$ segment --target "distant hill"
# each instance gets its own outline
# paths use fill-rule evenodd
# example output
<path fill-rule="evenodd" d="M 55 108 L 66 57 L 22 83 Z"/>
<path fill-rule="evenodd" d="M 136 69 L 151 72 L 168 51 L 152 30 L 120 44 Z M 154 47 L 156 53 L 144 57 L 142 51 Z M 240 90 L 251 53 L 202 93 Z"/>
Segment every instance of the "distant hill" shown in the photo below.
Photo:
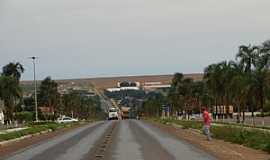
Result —
<path fill-rule="evenodd" d="M 146 82 L 160 82 L 163 84 L 170 84 L 173 77 L 174 76 L 169 74 L 167 75 L 148 75 L 134 76 L 130 76 L 110 77 L 105 77 L 93 78 L 73 79 L 60 80 L 56 80 L 59 84 L 68 85 L 73 85 L 85 87 L 88 86 L 95 86 L 97 89 L 102 90 L 106 88 L 115 87 L 116 87 L 118 81 L 130 81 L 139 82 L 142 84 L 144 84 Z M 200 80 L 202 80 L 203 76 L 203 74 L 199 74 L 185 74 L 185 77 L 194 79 L 195 81 Z M 31 81 L 22 81 L 21 83 L 24 87 L 26 86 L 30 86 L 28 87 L 33 88 L 33 82 Z"/>

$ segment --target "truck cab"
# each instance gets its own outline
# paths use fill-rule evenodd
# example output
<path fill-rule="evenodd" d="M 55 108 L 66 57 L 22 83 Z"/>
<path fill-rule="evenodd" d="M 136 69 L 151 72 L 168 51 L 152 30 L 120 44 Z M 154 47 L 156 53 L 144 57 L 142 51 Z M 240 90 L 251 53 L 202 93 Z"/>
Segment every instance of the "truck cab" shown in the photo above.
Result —
<path fill-rule="evenodd" d="M 130 118 L 129 115 L 130 108 L 128 107 L 121 107 L 122 117 L 122 119 L 129 119 Z"/>

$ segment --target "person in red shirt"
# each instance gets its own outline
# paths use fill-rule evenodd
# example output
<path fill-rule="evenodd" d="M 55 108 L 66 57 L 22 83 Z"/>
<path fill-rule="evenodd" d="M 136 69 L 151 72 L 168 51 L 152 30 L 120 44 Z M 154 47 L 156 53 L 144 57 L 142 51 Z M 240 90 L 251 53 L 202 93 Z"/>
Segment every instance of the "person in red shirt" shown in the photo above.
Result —
<path fill-rule="evenodd" d="M 207 108 L 202 108 L 203 116 L 204 125 L 203 128 L 203 133 L 207 136 L 207 140 L 210 141 L 211 141 L 210 129 L 211 125 L 211 119 L 209 114 L 207 110 Z"/>

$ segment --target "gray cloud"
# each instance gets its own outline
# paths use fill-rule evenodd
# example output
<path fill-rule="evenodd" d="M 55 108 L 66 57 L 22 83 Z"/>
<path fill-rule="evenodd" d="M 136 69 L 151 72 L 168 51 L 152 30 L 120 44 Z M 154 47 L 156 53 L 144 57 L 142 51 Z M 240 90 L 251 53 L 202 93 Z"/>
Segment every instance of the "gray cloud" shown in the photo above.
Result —
<path fill-rule="evenodd" d="M 21 61 L 27 69 L 23 77 L 23 79 L 32 79 L 32 67 L 28 56 L 36 55 L 40 57 L 38 64 L 39 80 L 50 74 L 55 78 L 66 78 L 85 77 L 103 75 L 144 74 L 171 73 L 178 71 L 183 72 L 202 72 L 206 65 L 225 59 L 233 59 L 238 45 L 252 43 L 257 44 L 269 38 L 269 32 L 270 22 L 268 17 L 270 4 L 269 0 L 192 0 L 75 0 L 48 0 L 44 1 L 30 0 L 0 0 L 0 65 L 2 66 L 10 61 Z"/>

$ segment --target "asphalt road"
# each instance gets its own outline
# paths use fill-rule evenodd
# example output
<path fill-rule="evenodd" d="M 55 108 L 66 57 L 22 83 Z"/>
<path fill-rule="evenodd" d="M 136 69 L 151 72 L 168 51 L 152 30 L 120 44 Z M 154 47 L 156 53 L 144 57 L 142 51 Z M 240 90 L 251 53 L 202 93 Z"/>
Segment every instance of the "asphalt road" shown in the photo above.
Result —
<path fill-rule="evenodd" d="M 155 127 L 150 124 L 141 121 L 131 120 L 124 120 L 122 121 L 113 121 L 99 122 L 78 128 L 46 141 L 40 142 L 39 144 L 35 144 L 29 147 L 7 156 L 0 159 L 7 160 L 90 160 L 165 160 L 214 160 L 215 158 L 210 155 L 191 145 L 174 137 L 174 136 L 164 132 Z"/>

